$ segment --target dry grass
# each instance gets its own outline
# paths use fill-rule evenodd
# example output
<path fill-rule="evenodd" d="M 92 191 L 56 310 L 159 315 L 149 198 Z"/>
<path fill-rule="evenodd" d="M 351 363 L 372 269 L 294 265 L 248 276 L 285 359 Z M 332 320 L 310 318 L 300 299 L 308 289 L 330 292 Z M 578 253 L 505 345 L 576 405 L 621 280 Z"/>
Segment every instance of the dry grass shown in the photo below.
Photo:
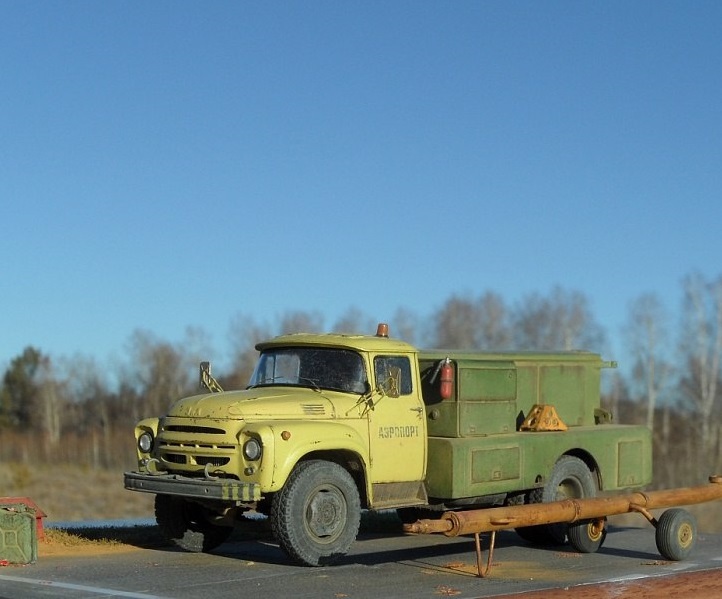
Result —
<path fill-rule="evenodd" d="M 95 469 L 80 466 L 39 464 L 31 466 L 23 463 L 0 464 L 0 488 L 3 496 L 13 497 L 17 496 L 30 497 L 45 512 L 48 521 L 65 521 L 149 518 L 153 517 L 153 495 L 124 490 L 122 471 Z"/>
<path fill-rule="evenodd" d="M 154 524 L 144 526 L 110 527 L 89 527 L 77 528 L 69 527 L 64 529 L 50 528 L 45 530 L 45 543 L 69 548 L 93 546 L 98 547 L 108 547 L 129 546 L 149 548 L 166 545 L 166 541 L 162 537 L 158 529 Z"/>

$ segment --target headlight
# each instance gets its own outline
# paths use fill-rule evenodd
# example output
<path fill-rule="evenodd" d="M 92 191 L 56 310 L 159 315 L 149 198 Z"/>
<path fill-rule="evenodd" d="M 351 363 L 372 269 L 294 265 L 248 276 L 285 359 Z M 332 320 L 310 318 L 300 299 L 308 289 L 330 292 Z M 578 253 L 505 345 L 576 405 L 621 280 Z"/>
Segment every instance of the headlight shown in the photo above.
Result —
<path fill-rule="evenodd" d="M 252 461 L 258 460 L 261 456 L 262 450 L 260 442 L 256 438 L 252 438 L 245 442 L 243 449 L 243 453 L 247 460 Z"/>
<path fill-rule="evenodd" d="M 150 452 L 153 446 L 153 435 L 149 432 L 143 432 L 138 438 L 137 444 L 140 451 L 144 453 Z"/>

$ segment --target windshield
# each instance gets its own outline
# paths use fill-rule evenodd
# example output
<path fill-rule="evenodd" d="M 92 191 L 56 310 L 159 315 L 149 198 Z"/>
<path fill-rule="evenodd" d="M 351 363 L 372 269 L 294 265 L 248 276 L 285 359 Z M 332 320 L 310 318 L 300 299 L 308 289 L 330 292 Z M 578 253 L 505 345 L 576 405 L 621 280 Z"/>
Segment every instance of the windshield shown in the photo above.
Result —
<path fill-rule="evenodd" d="M 249 383 L 249 387 L 276 385 L 298 386 L 341 391 L 359 394 L 367 391 L 367 377 L 363 361 L 359 354 L 350 350 L 310 347 L 294 347 L 292 348 L 274 348 L 263 351 Z"/>

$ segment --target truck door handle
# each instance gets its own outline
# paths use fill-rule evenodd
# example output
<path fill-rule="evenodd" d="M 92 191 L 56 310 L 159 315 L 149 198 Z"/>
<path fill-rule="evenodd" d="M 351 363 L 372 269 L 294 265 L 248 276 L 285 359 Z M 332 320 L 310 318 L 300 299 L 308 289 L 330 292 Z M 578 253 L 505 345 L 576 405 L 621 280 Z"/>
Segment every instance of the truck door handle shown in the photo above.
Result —
<path fill-rule="evenodd" d="M 414 407 L 409 409 L 412 411 L 414 411 L 420 414 L 423 412 L 423 408 L 421 407 Z"/>

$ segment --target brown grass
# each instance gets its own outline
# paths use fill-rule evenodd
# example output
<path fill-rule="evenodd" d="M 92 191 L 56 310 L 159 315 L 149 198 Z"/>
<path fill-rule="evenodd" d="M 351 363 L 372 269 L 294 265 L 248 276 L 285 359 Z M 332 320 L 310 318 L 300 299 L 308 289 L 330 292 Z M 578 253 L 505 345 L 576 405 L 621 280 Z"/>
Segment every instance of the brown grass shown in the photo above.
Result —
<path fill-rule="evenodd" d="M 14 497 L 30 497 L 45 513 L 48 521 L 65 521 L 149 518 L 153 517 L 153 495 L 129 491 L 123 488 L 123 471 L 68 465 L 54 465 L 42 464 L 30 466 L 23 463 L 0 464 L 0 486 L 3 496 Z"/>

